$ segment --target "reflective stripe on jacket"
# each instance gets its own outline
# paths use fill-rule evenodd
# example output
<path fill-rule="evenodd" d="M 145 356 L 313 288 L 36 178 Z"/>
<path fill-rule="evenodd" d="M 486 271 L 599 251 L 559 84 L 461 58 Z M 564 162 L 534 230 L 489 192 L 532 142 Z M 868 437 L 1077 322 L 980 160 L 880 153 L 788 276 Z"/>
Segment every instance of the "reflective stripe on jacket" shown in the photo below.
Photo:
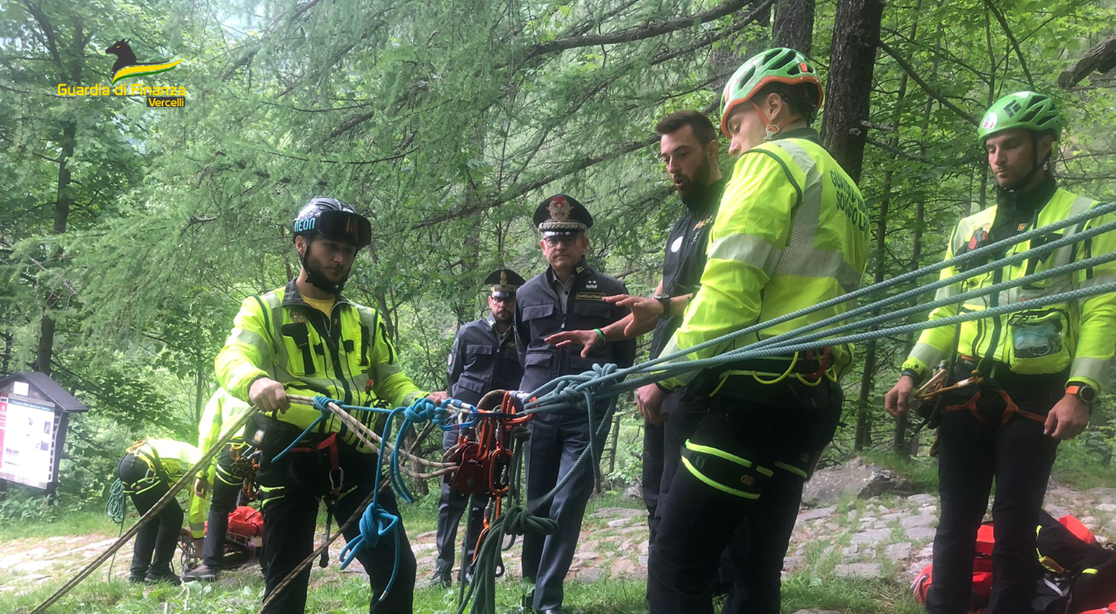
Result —
<path fill-rule="evenodd" d="M 860 191 L 836 161 L 812 138 L 784 138 L 762 144 L 744 153 L 737 162 L 709 236 L 708 258 L 698 291 L 686 311 L 683 323 L 661 354 L 665 355 L 691 347 L 726 334 L 806 308 L 859 288 L 869 252 L 868 213 Z M 846 311 L 849 304 L 842 304 L 767 329 L 724 346 L 708 348 L 685 357 L 690 360 L 708 358 Z M 676 388 L 697 376 L 693 372 L 662 382 L 666 388 Z M 846 364 L 851 358 L 847 347 L 832 348 L 837 365 Z"/>
<path fill-rule="evenodd" d="M 156 475 L 156 479 L 166 479 L 168 487 L 179 480 L 197 461 L 202 453 L 191 444 L 168 439 L 145 439 L 140 444 L 131 446 L 129 453 L 146 463 L 150 468 L 150 472 Z M 192 537 L 198 540 L 204 536 L 206 516 L 208 511 L 207 499 L 194 496 L 192 485 L 188 485 L 184 490 L 189 493 L 188 514 L 189 529 Z M 160 476 L 156 474 L 161 471 L 164 475 Z"/>
<path fill-rule="evenodd" d="M 214 360 L 218 382 L 233 396 L 246 401 L 251 383 L 262 376 L 281 382 L 289 394 L 306 396 L 325 395 L 351 405 L 405 407 L 424 394 L 402 370 L 382 317 L 373 309 L 338 298 L 328 318 L 302 301 L 293 281 L 283 288 L 244 300 L 225 345 Z M 311 406 L 293 404 L 285 413 L 275 412 L 272 417 L 301 429 L 308 427 L 321 414 Z M 341 440 L 366 453 L 373 453 L 333 415 L 318 425 L 317 433 L 339 432 Z M 378 416 L 370 412 L 354 412 L 354 417 L 373 427 Z"/>
<path fill-rule="evenodd" d="M 1008 365 L 1012 371 L 1021 374 L 1055 374 L 1069 369 L 1069 380 L 1084 381 L 1100 389 L 1116 343 L 1116 295 L 1111 293 L 1081 301 L 1055 304 L 962 323 L 957 351 L 964 355 L 991 359 Z M 1116 232 L 1109 232 L 1083 242 L 1061 248 L 1038 259 L 1034 258 L 953 284 L 937 291 L 936 299 L 941 299 L 1111 252 L 1116 248 Z M 965 301 L 963 308 L 967 313 L 1116 280 L 1116 262 L 1099 266 Z M 903 366 L 924 375 L 953 351 L 956 325 L 924 330 Z M 995 221 L 997 207 L 993 206 L 959 221 L 953 232 L 946 254 L 946 260 L 978 246 Z M 1087 211 L 1098 203 L 1058 188 L 1039 212 L 1032 227 L 1042 227 Z M 1083 227 L 1069 227 L 1041 238 L 1015 245 L 1003 253 L 1005 257 L 1116 219 L 1112 214 L 1088 221 Z M 930 321 L 956 315 L 959 307 L 955 304 L 934 309 L 929 316 Z M 958 273 L 956 266 L 941 270 L 940 279 L 946 279 Z M 985 262 L 967 265 L 971 268 Z"/>

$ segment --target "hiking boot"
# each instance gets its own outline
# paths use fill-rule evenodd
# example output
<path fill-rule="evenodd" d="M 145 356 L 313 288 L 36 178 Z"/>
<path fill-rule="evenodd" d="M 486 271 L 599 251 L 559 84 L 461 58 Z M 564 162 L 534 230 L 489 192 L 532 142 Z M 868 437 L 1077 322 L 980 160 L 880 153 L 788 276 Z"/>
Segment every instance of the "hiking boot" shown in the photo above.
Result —
<path fill-rule="evenodd" d="M 142 574 L 129 574 L 128 581 L 132 583 L 144 583 L 146 577 Z"/>
<path fill-rule="evenodd" d="M 149 570 L 144 579 L 145 584 L 154 584 L 162 582 L 168 583 L 174 585 L 180 585 L 182 582 L 178 576 L 169 571 L 161 572 Z"/>
<path fill-rule="evenodd" d="M 199 581 L 204 582 L 214 581 L 218 579 L 219 571 L 208 568 L 204 563 L 183 573 L 181 577 L 183 582 Z"/>
<path fill-rule="evenodd" d="M 429 586 L 447 589 L 452 587 L 451 570 L 446 570 L 442 571 L 435 571 L 431 576 L 429 580 Z"/>

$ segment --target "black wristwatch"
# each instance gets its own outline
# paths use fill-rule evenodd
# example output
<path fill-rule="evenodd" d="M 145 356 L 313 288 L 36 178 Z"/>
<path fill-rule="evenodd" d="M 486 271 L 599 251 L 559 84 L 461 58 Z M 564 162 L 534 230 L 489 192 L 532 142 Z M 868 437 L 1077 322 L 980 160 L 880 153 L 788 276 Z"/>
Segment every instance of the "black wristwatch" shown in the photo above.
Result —
<path fill-rule="evenodd" d="M 1066 393 L 1074 395 L 1087 404 L 1091 405 L 1096 401 L 1098 394 L 1097 389 L 1087 383 L 1070 383 L 1066 388 Z"/>
<path fill-rule="evenodd" d="M 655 294 L 652 298 L 660 303 L 664 311 L 658 316 L 662 319 L 669 319 L 671 317 L 671 296 L 664 294 Z"/>

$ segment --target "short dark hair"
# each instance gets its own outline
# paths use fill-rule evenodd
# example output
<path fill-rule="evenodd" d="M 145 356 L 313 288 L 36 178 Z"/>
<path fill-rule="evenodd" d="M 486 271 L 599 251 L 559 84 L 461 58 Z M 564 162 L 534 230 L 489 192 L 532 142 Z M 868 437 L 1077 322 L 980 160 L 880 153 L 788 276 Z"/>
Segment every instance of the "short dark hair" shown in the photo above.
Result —
<path fill-rule="evenodd" d="M 791 110 L 801 116 L 809 126 L 816 120 L 819 103 L 817 94 L 818 90 L 813 84 L 803 83 L 792 85 L 775 82 L 766 85 L 751 98 L 757 102 L 772 93 L 778 94 Z"/>
<path fill-rule="evenodd" d="M 674 112 L 660 119 L 654 126 L 655 131 L 661 136 L 670 134 L 686 126 L 690 126 L 694 135 L 703 147 L 712 141 L 717 140 L 717 132 L 709 118 L 703 113 L 693 110 L 684 110 Z"/>

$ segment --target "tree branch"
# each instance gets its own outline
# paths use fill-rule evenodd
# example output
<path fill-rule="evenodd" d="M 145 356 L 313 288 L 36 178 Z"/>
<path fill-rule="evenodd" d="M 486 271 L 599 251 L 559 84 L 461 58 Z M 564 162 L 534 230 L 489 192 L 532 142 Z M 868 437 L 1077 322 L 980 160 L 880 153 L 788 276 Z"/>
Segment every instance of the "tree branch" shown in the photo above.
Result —
<path fill-rule="evenodd" d="M 1116 67 L 1116 35 L 1113 35 L 1092 49 L 1069 69 L 1061 73 L 1058 79 L 1058 85 L 1067 90 L 1076 85 L 1090 73 L 1094 71 L 1101 73 L 1107 72 Z"/>
<path fill-rule="evenodd" d="M 25 0 L 24 5 L 26 9 L 38 23 L 45 39 L 53 60 L 59 67 L 61 74 L 65 76 L 65 67 L 57 47 L 57 39 L 50 21 L 40 8 L 36 6 L 29 1 Z"/>
<path fill-rule="evenodd" d="M 651 25 L 647 24 L 606 34 L 569 37 L 537 44 L 527 49 L 523 55 L 522 61 L 525 62 L 542 55 L 578 48 L 638 41 L 684 29 L 723 17 L 745 6 L 749 0 L 729 0 L 723 4 L 704 12 Z"/>
<path fill-rule="evenodd" d="M 1035 84 L 1027 65 L 1018 43 L 1003 14 L 997 6 L 990 0 L 984 0 L 984 3 L 998 21 L 1011 44 L 1018 58 L 1031 90 L 1035 90 Z"/>
<path fill-rule="evenodd" d="M 920 155 L 912 154 L 903 150 L 865 135 L 864 138 L 866 143 L 903 158 L 910 160 L 928 164 L 932 164 L 932 161 Z"/>
<path fill-rule="evenodd" d="M 929 95 L 934 98 L 941 104 L 976 127 L 979 123 L 977 119 L 952 103 L 920 77 L 915 69 L 884 41 L 880 40 L 877 46 L 894 59 L 913 80 Z"/>
<path fill-rule="evenodd" d="M 583 158 L 575 163 L 553 174 L 531 181 L 524 185 L 512 188 L 487 202 L 450 211 L 440 215 L 417 222 L 415 228 L 423 228 L 435 225 L 441 222 L 468 216 L 500 205 L 538 189 L 553 182 L 600 163 L 643 148 L 659 141 L 659 135 L 654 135 L 646 139 L 629 143 L 619 148 L 602 155 Z"/>

